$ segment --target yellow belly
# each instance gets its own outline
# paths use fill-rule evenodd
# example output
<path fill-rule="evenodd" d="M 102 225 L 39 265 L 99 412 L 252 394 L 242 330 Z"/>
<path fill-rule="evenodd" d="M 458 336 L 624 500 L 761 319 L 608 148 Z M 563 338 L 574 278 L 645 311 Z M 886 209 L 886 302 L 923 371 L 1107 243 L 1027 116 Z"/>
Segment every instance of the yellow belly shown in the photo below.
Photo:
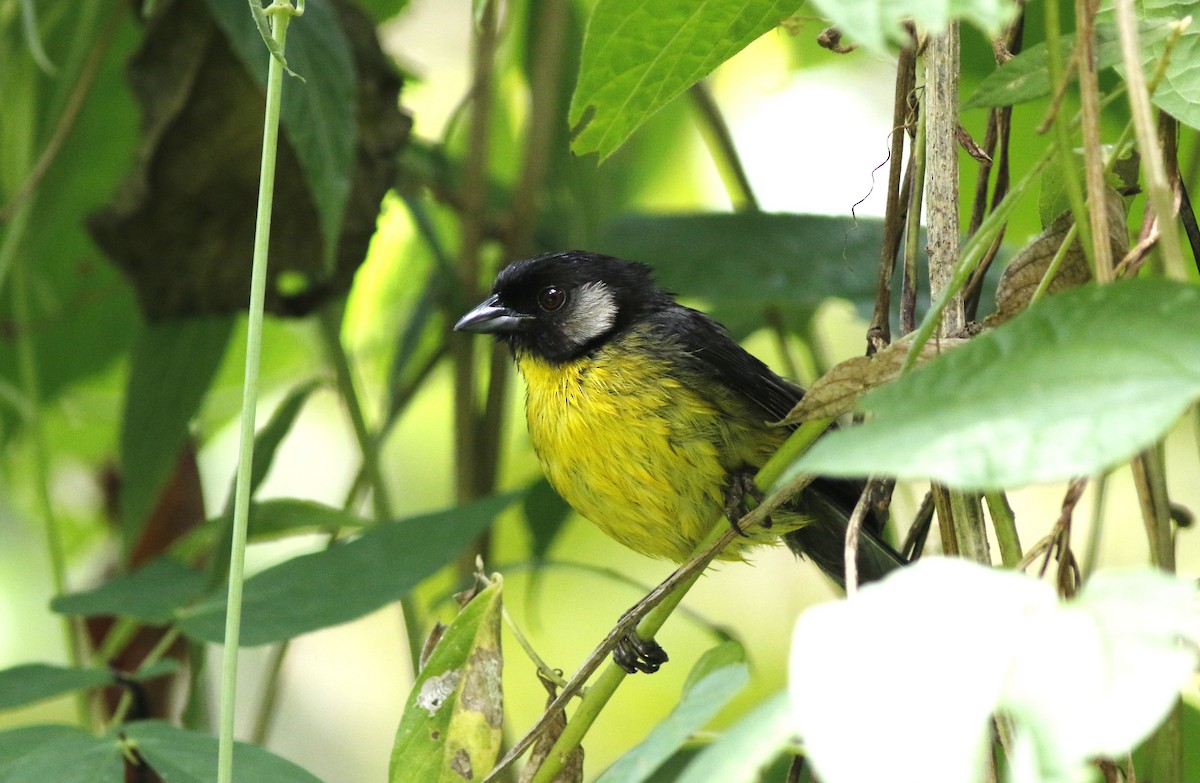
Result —
<path fill-rule="evenodd" d="M 669 374 L 663 361 L 641 351 L 635 368 L 621 361 L 629 353 L 610 346 L 589 357 L 555 366 L 528 354 L 517 355 L 517 365 L 527 384 L 526 414 L 532 443 L 552 486 L 580 513 L 613 538 L 638 552 L 679 562 L 686 559 L 721 514 L 728 472 L 744 465 L 759 466 L 786 434 L 750 417 L 732 415 L 727 407 L 732 401 L 707 399 Z M 736 550 L 724 557 L 738 559 Z"/>

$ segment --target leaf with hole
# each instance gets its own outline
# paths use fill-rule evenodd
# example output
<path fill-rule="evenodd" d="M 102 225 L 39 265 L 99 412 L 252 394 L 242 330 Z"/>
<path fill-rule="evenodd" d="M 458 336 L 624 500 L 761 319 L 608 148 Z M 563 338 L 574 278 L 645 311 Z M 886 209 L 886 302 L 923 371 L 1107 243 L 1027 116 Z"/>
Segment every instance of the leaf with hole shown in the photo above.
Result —
<path fill-rule="evenodd" d="M 389 770 L 390 783 L 417 781 L 445 783 L 483 779 L 494 765 L 500 749 L 503 709 L 501 673 L 503 662 L 500 645 L 501 583 L 498 579 L 473 597 L 445 631 L 411 689 L 394 741 Z"/>

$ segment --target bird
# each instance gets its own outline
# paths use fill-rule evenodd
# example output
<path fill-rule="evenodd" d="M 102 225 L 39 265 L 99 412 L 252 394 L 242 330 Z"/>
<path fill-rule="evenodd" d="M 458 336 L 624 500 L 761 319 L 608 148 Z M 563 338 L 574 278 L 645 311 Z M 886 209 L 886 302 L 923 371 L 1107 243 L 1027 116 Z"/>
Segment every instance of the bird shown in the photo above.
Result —
<path fill-rule="evenodd" d="M 779 423 L 803 397 L 804 389 L 780 376 L 738 344 L 721 324 L 702 312 L 683 305 L 657 282 L 649 265 L 575 249 L 514 261 L 497 273 L 490 296 L 460 318 L 454 330 L 492 335 L 508 346 L 526 388 L 525 413 L 531 443 L 550 485 L 578 512 L 615 540 L 642 554 L 681 563 L 688 559 L 722 513 L 736 526 L 735 506 L 743 488 L 794 429 Z M 794 552 L 810 560 L 844 588 L 844 541 L 850 515 L 863 489 L 860 481 L 820 478 L 783 508 L 772 511 L 770 528 L 744 531 L 718 558 L 742 561 L 751 548 L 783 539 Z M 907 562 L 881 538 L 882 521 L 870 516 L 859 534 L 858 572 L 861 583 L 876 580 Z M 613 655 L 626 672 L 655 671 L 668 657 L 658 644 L 631 636 Z"/>

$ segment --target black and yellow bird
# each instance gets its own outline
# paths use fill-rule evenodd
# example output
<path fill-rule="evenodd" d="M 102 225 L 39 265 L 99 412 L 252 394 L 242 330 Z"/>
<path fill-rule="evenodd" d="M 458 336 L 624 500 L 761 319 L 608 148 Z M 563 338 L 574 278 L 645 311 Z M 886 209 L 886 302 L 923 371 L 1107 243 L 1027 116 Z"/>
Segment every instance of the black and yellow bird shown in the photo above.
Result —
<path fill-rule="evenodd" d="M 464 316 L 454 329 L 492 334 L 508 344 L 526 385 L 526 417 L 532 444 L 551 484 L 572 507 L 614 539 L 647 556 L 685 561 L 727 506 L 729 488 L 758 470 L 791 433 L 779 424 L 804 394 L 802 389 L 780 377 L 735 342 L 721 325 L 701 312 L 681 305 L 655 282 L 648 266 L 590 252 L 570 251 L 516 261 L 498 273 L 491 296 Z M 844 536 L 861 484 L 823 478 L 810 485 L 794 502 L 772 514 L 772 530 L 757 530 L 737 540 L 721 557 L 739 560 L 747 547 L 779 539 L 779 532 L 793 550 L 808 557 L 840 585 L 844 578 Z M 862 530 L 857 561 L 860 581 L 875 580 L 904 563 L 903 558 L 878 537 L 879 523 L 871 519 Z M 651 661 L 630 664 L 647 671 L 658 667 Z"/>

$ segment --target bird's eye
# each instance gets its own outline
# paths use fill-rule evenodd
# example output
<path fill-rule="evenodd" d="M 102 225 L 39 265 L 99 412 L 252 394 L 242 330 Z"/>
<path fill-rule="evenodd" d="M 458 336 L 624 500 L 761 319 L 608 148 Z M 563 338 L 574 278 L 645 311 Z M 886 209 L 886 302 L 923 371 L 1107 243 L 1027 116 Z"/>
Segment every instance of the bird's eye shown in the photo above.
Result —
<path fill-rule="evenodd" d="M 554 312 L 560 309 L 565 303 L 567 299 L 567 295 L 566 291 L 556 286 L 551 285 L 544 288 L 538 293 L 537 298 L 538 305 L 546 312 Z"/>

